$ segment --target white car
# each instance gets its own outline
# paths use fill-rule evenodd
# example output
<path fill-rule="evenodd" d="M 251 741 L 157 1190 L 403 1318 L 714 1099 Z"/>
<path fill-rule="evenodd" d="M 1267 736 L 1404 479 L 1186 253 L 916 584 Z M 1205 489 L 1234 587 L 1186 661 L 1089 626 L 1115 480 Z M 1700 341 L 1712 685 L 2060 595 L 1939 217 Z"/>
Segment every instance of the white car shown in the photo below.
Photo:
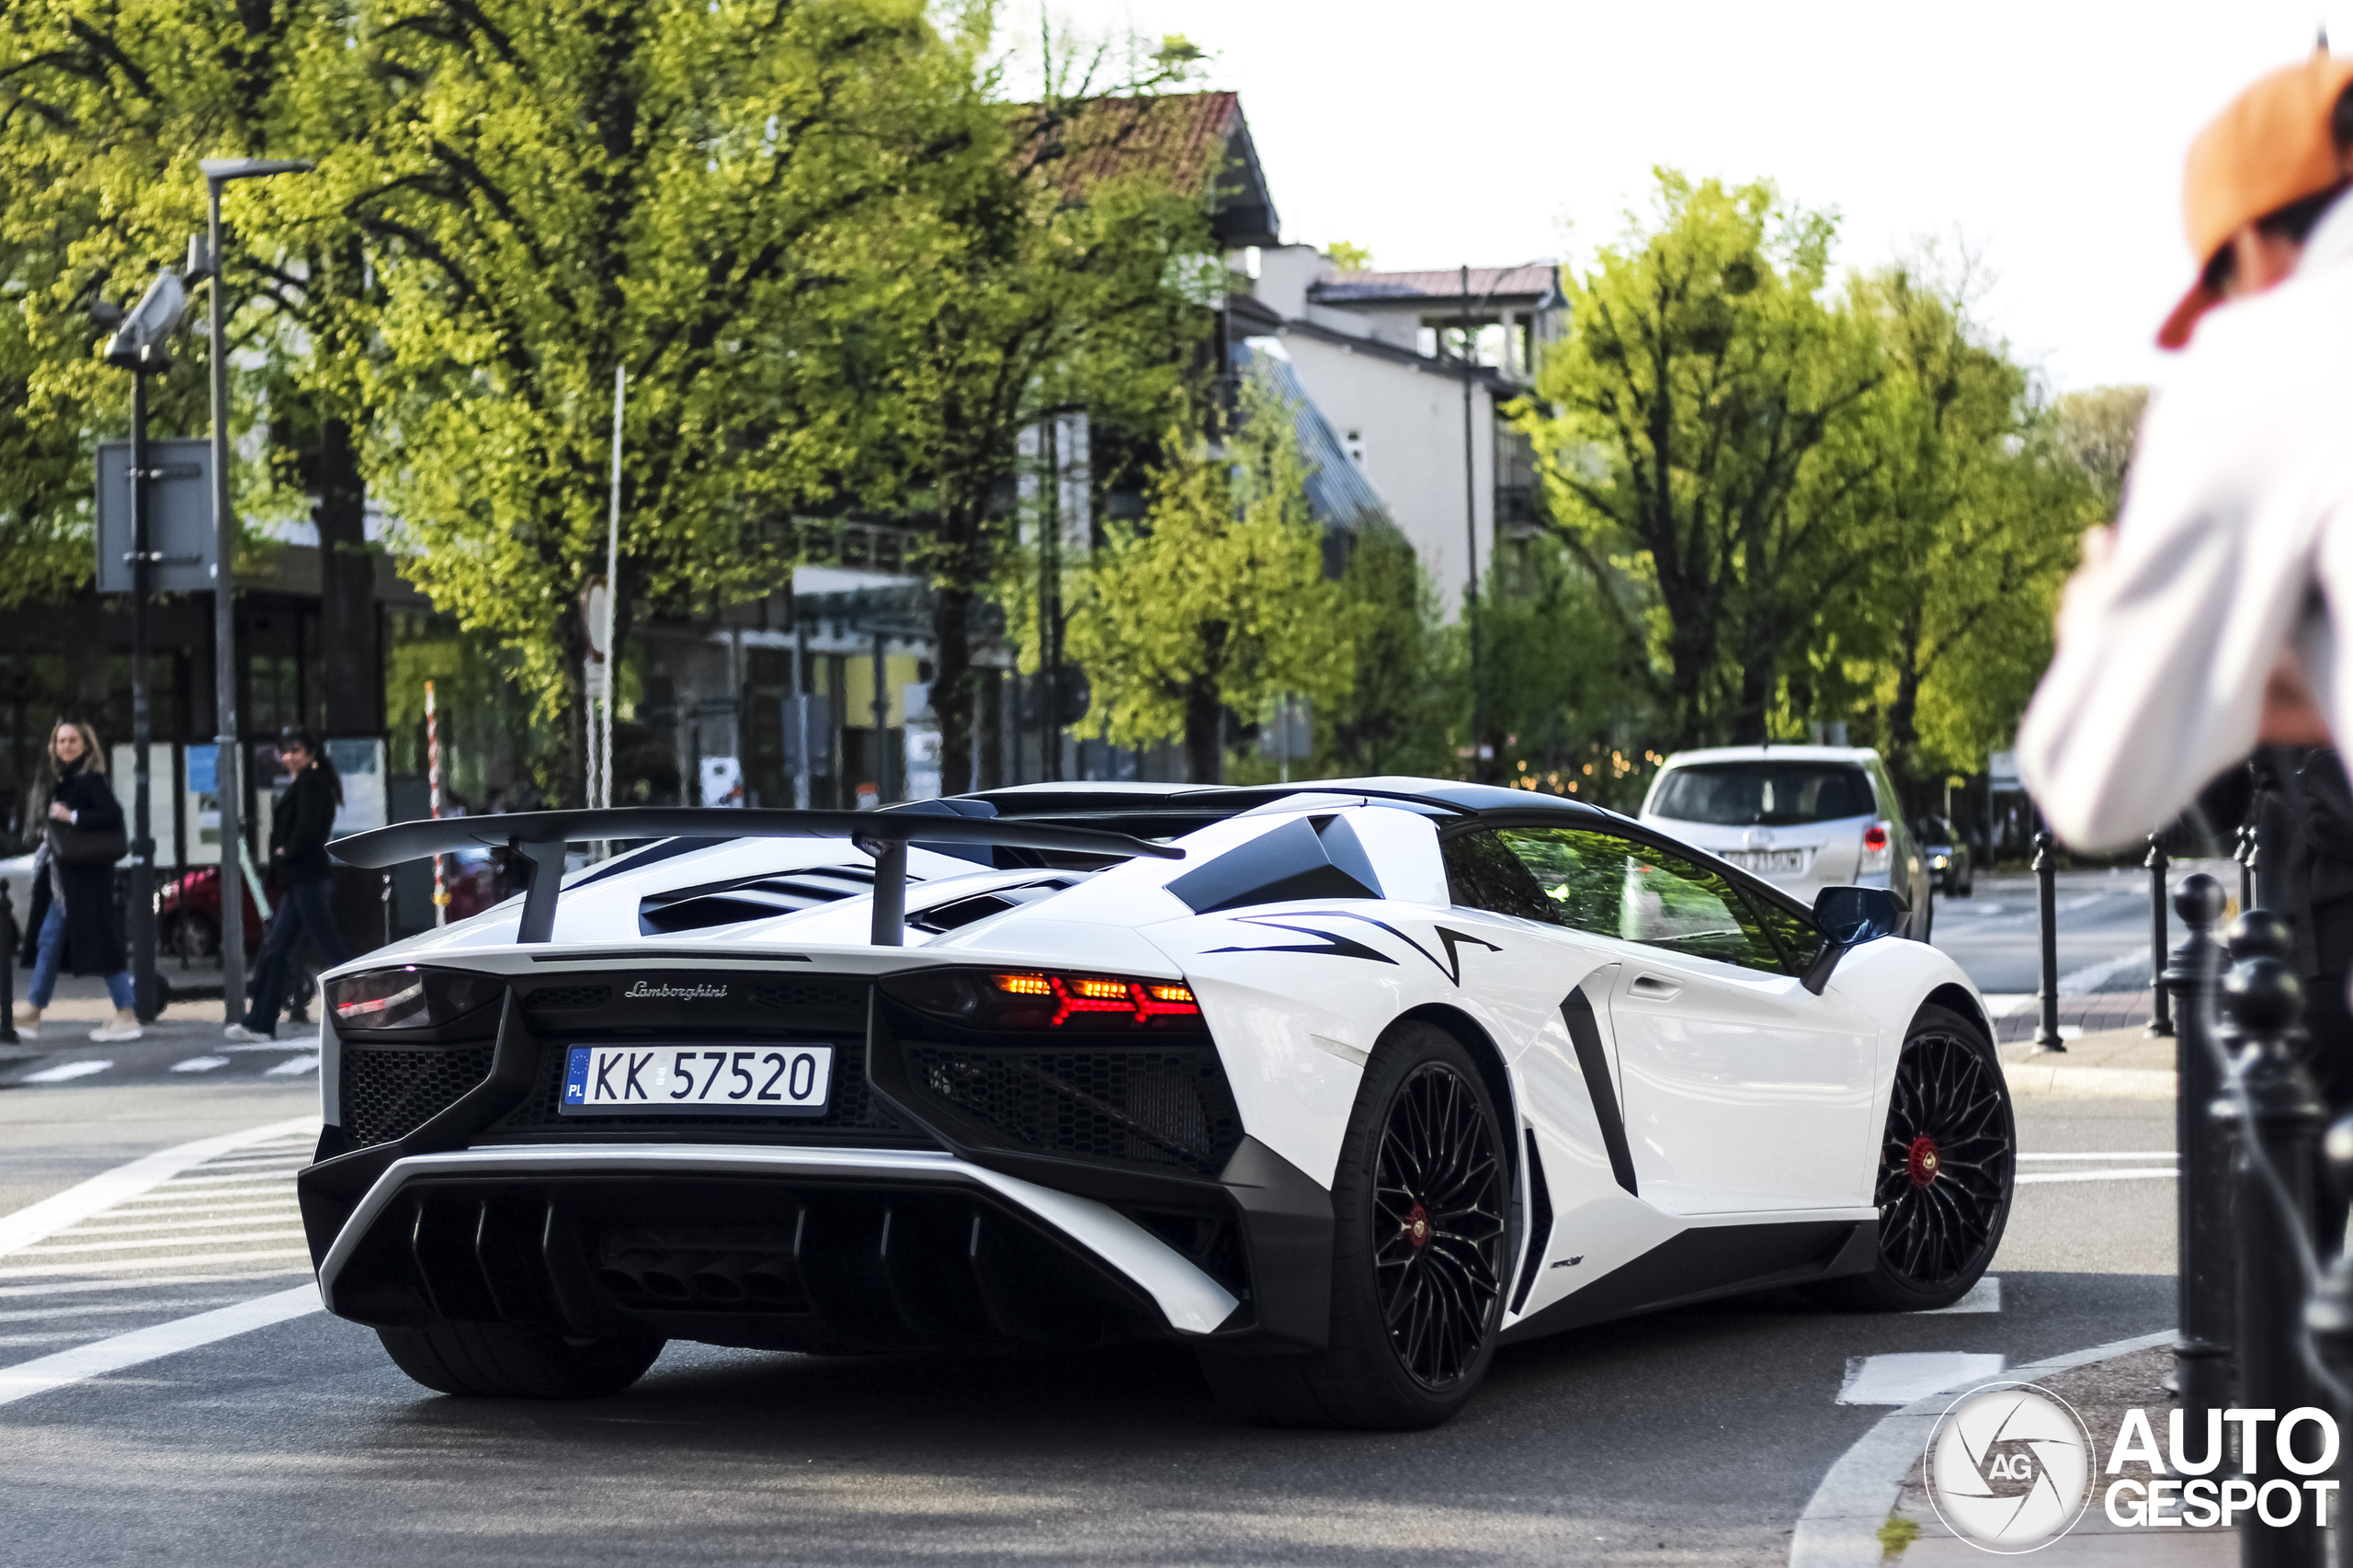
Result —
<path fill-rule="evenodd" d="M 1998 1245 L 2013 1190 L 2013 1116 L 1980 996 L 1944 953 L 1897 940 L 1887 892 L 1835 887 L 1813 907 L 1631 819 L 1569 801 L 1428 779 L 1377 778 L 1269 789 L 1048 785 L 870 812 L 656 810 L 530 813 L 405 824 L 336 841 L 333 853 L 365 867 L 497 842 L 540 869 L 526 896 L 328 971 L 319 1153 L 298 1188 L 327 1308 L 371 1327 L 412 1378 L 449 1393 L 563 1397 L 618 1392 L 673 1339 L 822 1353 L 1173 1338 L 1192 1346 L 1231 1408 L 1265 1423 L 1403 1428 L 1441 1422 L 1472 1397 L 1498 1345 L 1704 1298 L 1790 1284 L 1868 1310 L 1934 1308 L 1965 1293 Z M 558 882 L 567 841 L 664 838 Z"/>
<path fill-rule="evenodd" d="M 1927 941 L 1933 923 L 1931 876 L 1921 846 L 1904 822 L 1900 798 L 1877 753 L 1868 748 L 1760 744 L 1686 751 L 1668 756 L 1646 794 L 1640 819 L 1810 902 L 1825 886 L 1854 885 L 1889 889 L 1905 913 L 1903 935 Z"/>

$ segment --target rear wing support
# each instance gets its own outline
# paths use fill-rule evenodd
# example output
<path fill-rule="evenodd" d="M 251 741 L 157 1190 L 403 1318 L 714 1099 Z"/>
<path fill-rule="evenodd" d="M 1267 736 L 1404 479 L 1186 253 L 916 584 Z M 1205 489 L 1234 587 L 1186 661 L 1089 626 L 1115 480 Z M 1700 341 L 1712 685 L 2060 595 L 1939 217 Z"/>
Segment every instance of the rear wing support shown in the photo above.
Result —
<path fill-rule="evenodd" d="M 534 944 L 551 940 L 567 843 L 684 837 L 723 839 L 792 837 L 848 839 L 876 859 L 871 940 L 875 946 L 904 946 L 908 844 L 1001 846 L 1110 857 L 1182 859 L 1183 850 L 1109 830 L 913 810 L 853 812 L 674 808 L 654 807 L 508 813 L 412 821 L 350 835 L 329 844 L 330 854 L 346 863 L 372 869 L 463 849 L 505 848 L 527 860 L 530 872 L 517 940 Z"/>

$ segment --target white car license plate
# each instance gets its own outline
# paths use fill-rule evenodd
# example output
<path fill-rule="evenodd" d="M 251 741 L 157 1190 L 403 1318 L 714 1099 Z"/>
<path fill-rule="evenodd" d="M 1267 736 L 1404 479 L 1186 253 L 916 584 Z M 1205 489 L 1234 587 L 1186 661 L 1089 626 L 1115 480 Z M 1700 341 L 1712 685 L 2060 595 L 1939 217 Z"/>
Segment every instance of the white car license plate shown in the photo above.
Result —
<path fill-rule="evenodd" d="M 1802 872 L 1805 867 L 1808 852 L 1802 849 L 1789 850 L 1730 851 L 1724 853 L 1725 859 L 1752 872 L 1762 875 Z"/>
<path fill-rule="evenodd" d="M 593 1115 L 618 1112 L 818 1116 L 828 1108 L 834 1047 L 823 1044 L 792 1044 L 572 1047 L 560 1109 L 563 1115 Z"/>

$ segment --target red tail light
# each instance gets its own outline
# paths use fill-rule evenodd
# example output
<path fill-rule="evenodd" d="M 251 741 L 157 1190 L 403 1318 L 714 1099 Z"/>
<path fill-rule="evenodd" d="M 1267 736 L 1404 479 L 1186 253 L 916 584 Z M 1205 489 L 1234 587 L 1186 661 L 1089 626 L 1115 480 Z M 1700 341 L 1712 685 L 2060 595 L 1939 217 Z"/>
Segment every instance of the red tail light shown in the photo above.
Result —
<path fill-rule="evenodd" d="M 1129 1014 L 1139 1026 L 1156 1017 L 1199 1015 L 1199 1004 L 1188 986 L 1175 983 L 1040 973 L 998 973 L 992 977 L 996 989 L 1008 996 L 1052 998 L 1056 1005 L 1048 1027 L 1060 1027 L 1076 1014 Z"/>
<path fill-rule="evenodd" d="M 1889 843 L 1889 835 L 1885 826 L 1879 824 L 1874 824 L 1864 831 L 1863 846 L 1867 852 L 1875 853 L 1887 849 Z"/>

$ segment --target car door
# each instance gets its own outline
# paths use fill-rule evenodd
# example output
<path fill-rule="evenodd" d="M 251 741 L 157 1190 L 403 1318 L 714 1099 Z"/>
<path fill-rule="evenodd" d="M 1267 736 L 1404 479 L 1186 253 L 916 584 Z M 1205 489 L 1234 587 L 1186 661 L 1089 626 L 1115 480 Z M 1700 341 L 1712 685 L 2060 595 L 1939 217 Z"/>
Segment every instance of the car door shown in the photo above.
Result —
<path fill-rule="evenodd" d="M 1642 1197 L 1662 1208 L 1683 1214 L 1850 1206 L 1869 1202 L 1873 1147 L 1870 1120 L 1878 1028 L 1865 1014 L 1834 995 L 1808 993 L 1796 972 L 1811 953 L 1811 932 L 1780 908 L 1756 903 L 1721 873 L 1643 839 L 1592 828 L 1495 826 L 1495 837 L 1528 868 L 1567 925 L 1609 941 L 1622 960 L 1608 999 L 1625 1130 Z"/>

